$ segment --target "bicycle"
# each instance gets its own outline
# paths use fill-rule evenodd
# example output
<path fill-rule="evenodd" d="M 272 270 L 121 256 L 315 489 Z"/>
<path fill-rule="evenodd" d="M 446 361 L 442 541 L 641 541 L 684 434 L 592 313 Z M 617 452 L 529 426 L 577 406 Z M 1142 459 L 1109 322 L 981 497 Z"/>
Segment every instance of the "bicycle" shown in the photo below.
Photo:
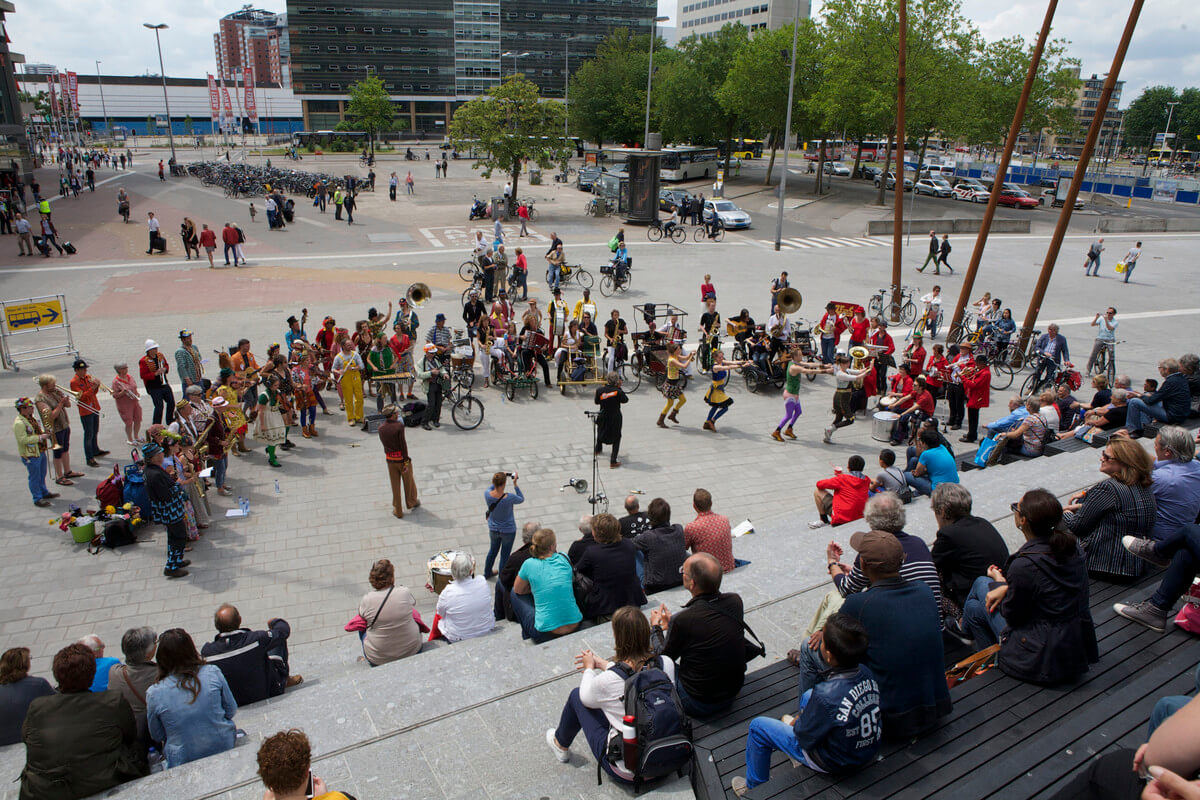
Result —
<path fill-rule="evenodd" d="M 451 409 L 452 419 L 457 427 L 463 430 L 472 430 L 476 428 L 482 423 L 484 416 L 484 405 L 480 399 L 474 397 L 470 387 L 466 387 L 465 392 L 461 393 L 454 402 Z"/>
<path fill-rule="evenodd" d="M 601 274 L 600 289 L 602 295 L 609 297 L 619 292 L 626 292 L 630 287 L 632 275 L 631 265 L 625 264 L 618 279 L 616 267 L 609 262 L 600 266 L 599 270 Z"/>
<path fill-rule="evenodd" d="M 1080 386 L 1079 373 L 1070 362 L 1065 361 L 1061 364 L 1054 364 L 1051 359 L 1043 354 L 1038 354 L 1038 361 L 1032 374 L 1023 382 L 1020 392 L 1021 396 L 1028 397 L 1039 394 L 1044 388 L 1055 387 L 1064 382 L 1069 382 L 1074 390 Z M 1053 367 L 1049 370 L 1043 368 L 1048 366 Z"/>
<path fill-rule="evenodd" d="M 531 199 L 526 199 L 521 201 L 516 205 L 521 206 L 525 206 L 528 210 L 528 222 L 535 222 L 538 218 L 538 212 L 534 205 L 535 200 Z"/>
<path fill-rule="evenodd" d="M 1122 343 L 1126 340 L 1114 341 L 1103 342 L 1103 346 L 1097 355 L 1090 374 L 1104 374 L 1107 379 L 1109 388 L 1113 386 L 1115 382 L 1116 369 L 1115 364 L 1115 345 Z"/>
<path fill-rule="evenodd" d="M 892 295 L 895 290 L 895 286 L 879 289 L 867 304 L 868 316 L 874 317 L 885 316 L 889 321 L 897 320 L 906 325 L 914 323 L 918 311 L 912 300 L 915 290 L 911 287 L 900 287 L 900 295 L 903 302 L 899 303 L 888 301 L 885 306 L 885 298 Z"/>
<path fill-rule="evenodd" d="M 560 287 L 571 282 L 573 280 L 582 288 L 591 289 L 594 284 L 594 279 L 591 273 L 578 264 L 567 264 L 563 263 L 560 272 L 560 279 L 558 284 Z"/>
<path fill-rule="evenodd" d="M 725 225 L 718 223 L 710 233 L 708 225 L 704 224 L 696 227 L 693 234 L 694 241 L 698 243 L 706 241 L 721 242 L 725 237 Z"/>
<path fill-rule="evenodd" d="M 585 215 L 599 218 L 612 214 L 615 210 L 615 205 L 612 200 L 600 197 L 594 197 L 585 204 Z"/>
<path fill-rule="evenodd" d="M 461 263 L 458 269 L 458 273 L 461 279 L 468 282 L 482 282 L 482 271 L 477 263 L 474 259 L 470 259 Z"/>
<path fill-rule="evenodd" d="M 668 230 L 665 225 L 661 220 L 656 219 L 650 223 L 650 225 L 647 230 L 648 239 L 653 242 L 659 241 L 665 237 L 676 243 L 681 243 L 686 240 L 687 234 L 682 225 L 678 223 L 675 224 Z"/>

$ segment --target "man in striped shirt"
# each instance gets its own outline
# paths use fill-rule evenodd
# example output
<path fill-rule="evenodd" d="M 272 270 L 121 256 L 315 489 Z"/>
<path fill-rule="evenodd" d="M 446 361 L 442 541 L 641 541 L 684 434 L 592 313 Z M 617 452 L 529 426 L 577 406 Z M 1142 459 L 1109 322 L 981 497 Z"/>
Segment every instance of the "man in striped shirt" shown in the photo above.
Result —
<path fill-rule="evenodd" d="M 902 532 L 907 519 L 904 506 L 896 493 L 882 492 L 871 498 L 864 509 L 864 521 L 870 529 L 891 533 L 900 541 L 906 557 L 900 568 L 900 578 L 910 581 L 920 580 L 929 586 L 938 604 L 940 618 L 942 614 L 942 595 L 939 575 L 927 545 L 919 538 Z M 857 558 L 852 567 L 839 562 L 844 552 L 839 544 L 832 542 L 827 547 L 828 570 L 839 593 L 843 598 L 867 590 L 870 584 Z"/>

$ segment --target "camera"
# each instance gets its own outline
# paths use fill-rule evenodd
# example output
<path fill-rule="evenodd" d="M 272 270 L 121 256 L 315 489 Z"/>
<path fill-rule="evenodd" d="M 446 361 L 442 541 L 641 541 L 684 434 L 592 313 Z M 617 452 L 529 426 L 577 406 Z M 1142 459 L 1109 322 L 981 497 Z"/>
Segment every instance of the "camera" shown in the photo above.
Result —
<path fill-rule="evenodd" d="M 505 472 L 505 475 L 509 478 L 515 478 L 516 476 L 517 475 L 513 472 Z"/>

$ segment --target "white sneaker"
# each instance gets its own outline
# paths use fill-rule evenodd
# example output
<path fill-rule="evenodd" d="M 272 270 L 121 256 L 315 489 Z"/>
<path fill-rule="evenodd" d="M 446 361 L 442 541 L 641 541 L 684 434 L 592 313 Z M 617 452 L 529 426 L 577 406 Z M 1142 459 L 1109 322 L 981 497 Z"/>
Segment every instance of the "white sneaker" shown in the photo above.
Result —
<path fill-rule="evenodd" d="M 834 429 L 833 427 L 828 427 L 824 429 L 823 442 L 827 444 L 832 444 L 831 439 Z"/>
<path fill-rule="evenodd" d="M 828 523 L 822 520 L 818 519 L 809 522 L 808 525 L 810 529 L 815 529 L 823 527 L 827 525 Z"/>
<path fill-rule="evenodd" d="M 556 741 L 554 728 L 549 728 L 546 733 L 546 741 L 560 763 L 568 763 L 570 758 L 570 752 L 569 748 L 565 750 L 560 747 Z"/>

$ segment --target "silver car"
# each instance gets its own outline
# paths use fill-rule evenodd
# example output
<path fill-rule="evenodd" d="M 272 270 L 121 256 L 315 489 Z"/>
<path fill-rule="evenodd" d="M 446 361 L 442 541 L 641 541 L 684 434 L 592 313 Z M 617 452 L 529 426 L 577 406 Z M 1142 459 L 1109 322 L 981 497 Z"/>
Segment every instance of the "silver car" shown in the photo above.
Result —
<path fill-rule="evenodd" d="M 711 219 L 715 213 L 725 228 L 729 229 L 742 228 L 749 228 L 751 224 L 751 218 L 749 214 L 739 208 L 730 201 L 721 199 L 714 200 L 706 200 L 704 204 L 703 217 L 706 221 Z"/>

